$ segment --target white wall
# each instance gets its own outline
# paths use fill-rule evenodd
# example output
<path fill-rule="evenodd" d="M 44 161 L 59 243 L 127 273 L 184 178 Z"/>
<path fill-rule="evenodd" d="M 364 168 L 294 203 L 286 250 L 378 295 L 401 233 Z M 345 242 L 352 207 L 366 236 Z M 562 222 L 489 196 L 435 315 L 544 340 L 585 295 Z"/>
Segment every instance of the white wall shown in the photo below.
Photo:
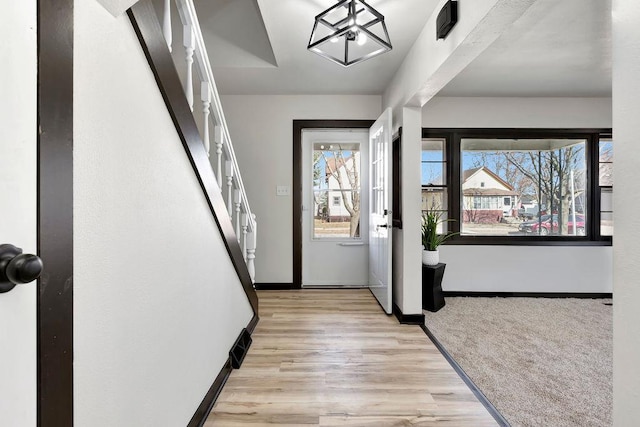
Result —
<path fill-rule="evenodd" d="M 228 352 L 241 330 L 251 319 L 252 311 L 229 258 L 219 232 L 165 106 L 139 43 L 126 15 L 114 18 L 95 1 L 75 1 L 74 190 L 74 346 L 75 424 L 79 426 L 178 426 L 187 424 L 228 357 Z"/>
<path fill-rule="evenodd" d="M 442 286 L 444 291 L 503 292 L 550 292 L 607 293 L 612 292 L 612 248 L 607 246 L 585 247 L 555 246 L 504 246 L 444 245 L 440 248 L 440 260 L 447 264 Z"/>
<path fill-rule="evenodd" d="M 615 145 L 615 161 L 614 166 L 616 193 L 631 195 L 627 197 L 615 199 L 614 214 L 615 227 L 618 232 L 615 237 L 614 260 L 615 271 L 614 284 L 615 298 L 613 319 L 614 335 L 613 359 L 614 363 L 614 408 L 613 419 L 615 427 L 637 426 L 640 415 L 640 364 L 640 326 L 638 306 L 640 299 L 640 287 L 637 282 L 640 275 L 640 241 L 638 237 L 640 200 L 637 196 L 637 181 L 640 152 L 638 148 L 638 119 L 640 115 L 640 88 L 637 77 L 640 73 L 640 26 L 640 3 L 634 0 L 613 0 L 613 129 Z"/>
<path fill-rule="evenodd" d="M 381 113 L 381 96 L 266 95 L 262 96 L 240 95 L 222 95 L 222 103 L 250 204 L 257 217 L 259 228 L 256 257 L 256 283 L 292 283 L 292 196 L 276 196 L 276 186 L 281 185 L 289 186 L 293 195 L 292 173 L 293 120 L 332 119 L 376 119 Z"/>
<path fill-rule="evenodd" d="M 479 128 L 488 127 L 523 128 L 610 128 L 612 124 L 611 117 L 611 98 L 515 98 L 501 97 L 497 98 L 475 97 L 433 97 L 423 108 L 423 127 Z"/>
<path fill-rule="evenodd" d="M 443 283 L 443 290 L 448 291 L 542 292 L 571 292 L 604 293 L 612 292 L 613 272 L 612 268 L 613 252 L 612 247 L 545 246 L 541 247 L 519 246 L 480 246 L 446 245 L 441 248 L 441 261 L 448 264 Z M 530 127 L 565 128 L 611 128 L 611 98 L 447 98 L 435 97 L 423 107 L 422 127 L 481 128 L 503 127 L 508 128 Z M 620 155 L 617 150 L 616 163 Z"/>

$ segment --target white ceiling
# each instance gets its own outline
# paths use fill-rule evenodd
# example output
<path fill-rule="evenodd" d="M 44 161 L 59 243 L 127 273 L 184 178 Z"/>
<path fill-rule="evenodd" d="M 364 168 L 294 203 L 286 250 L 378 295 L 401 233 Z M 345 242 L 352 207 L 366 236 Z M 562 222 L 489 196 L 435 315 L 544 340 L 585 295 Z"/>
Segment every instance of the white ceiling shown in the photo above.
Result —
<path fill-rule="evenodd" d="M 335 4 L 336 0 L 195 0 L 218 88 L 222 94 L 382 94 L 437 4 L 439 0 L 371 0 L 367 2 L 384 15 L 393 47 L 393 51 L 359 64 L 344 68 L 306 50 L 316 14 Z M 447 85 L 438 95 L 446 96 L 611 96 L 611 0 L 538 0 L 519 21 Z"/>
<path fill-rule="evenodd" d="M 439 92 L 439 96 L 512 96 L 535 97 L 551 96 L 562 97 L 602 97 L 611 96 L 611 0 L 539 0 L 531 9 L 493 44 Z"/>
<path fill-rule="evenodd" d="M 431 14 L 438 0 L 371 0 L 367 3 L 384 15 L 393 50 L 370 60 L 345 68 L 306 50 L 312 30 L 315 16 L 336 3 L 336 0 L 194 0 L 219 91 L 223 94 L 381 94 L 393 76 Z"/>

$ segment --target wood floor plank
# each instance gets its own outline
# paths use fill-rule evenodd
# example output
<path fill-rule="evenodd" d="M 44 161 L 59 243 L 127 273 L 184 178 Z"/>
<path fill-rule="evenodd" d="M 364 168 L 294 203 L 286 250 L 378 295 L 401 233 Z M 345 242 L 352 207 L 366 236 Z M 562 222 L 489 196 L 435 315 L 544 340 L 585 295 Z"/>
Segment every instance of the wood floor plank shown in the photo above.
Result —
<path fill-rule="evenodd" d="M 400 325 L 394 317 L 384 314 L 368 289 L 348 290 L 259 291 L 260 307 L 260 320 L 252 336 L 253 343 L 240 369 L 232 372 L 205 425 L 230 427 L 239 426 L 363 426 L 496 426 L 495 421 L 446 361 L 420 328 L 414 325 Z"/>

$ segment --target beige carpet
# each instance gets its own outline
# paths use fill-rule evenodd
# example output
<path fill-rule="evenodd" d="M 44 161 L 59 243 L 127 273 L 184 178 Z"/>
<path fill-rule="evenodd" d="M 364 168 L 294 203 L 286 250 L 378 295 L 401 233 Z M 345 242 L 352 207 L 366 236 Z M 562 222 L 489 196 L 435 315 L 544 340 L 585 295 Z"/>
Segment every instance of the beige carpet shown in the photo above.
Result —
<path fill-rule="evenodd" d="M 478 298 L 448 297 L 444 308 L 435 313 L 426 312 L 426 325 L 492 403 L 513 426 L 610 426 L 612 422 L 612 311 L 611 300 L 524 298 Z"/>

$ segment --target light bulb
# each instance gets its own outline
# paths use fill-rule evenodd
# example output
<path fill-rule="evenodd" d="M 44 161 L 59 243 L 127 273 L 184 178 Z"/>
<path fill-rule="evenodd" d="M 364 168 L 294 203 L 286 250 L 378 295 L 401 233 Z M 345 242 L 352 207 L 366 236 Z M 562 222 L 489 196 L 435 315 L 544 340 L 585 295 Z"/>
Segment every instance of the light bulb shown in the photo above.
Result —
<path fill-rule="evenodd" d="M 360 47 L 361 46 L 365 44 L 367 40 L 367 35 L 360 31 L 357 37 L 357 43 Z"/>

